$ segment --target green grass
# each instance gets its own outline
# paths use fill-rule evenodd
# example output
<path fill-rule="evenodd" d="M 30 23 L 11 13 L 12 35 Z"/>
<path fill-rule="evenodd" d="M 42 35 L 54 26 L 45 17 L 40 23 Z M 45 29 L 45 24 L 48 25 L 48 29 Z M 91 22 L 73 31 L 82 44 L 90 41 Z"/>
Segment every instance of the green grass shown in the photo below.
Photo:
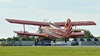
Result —
<path fill-rule="evenodd" d="M 44 46 L 45 47 L 41 46 L 35 46 L 37 47 L 29 46 L 19 46 L 21 47 L 17 46 L 1 46 L 0 49 L 0 56 L 100 56 L 100 48 L 98 47 L 46 47 Z"/>

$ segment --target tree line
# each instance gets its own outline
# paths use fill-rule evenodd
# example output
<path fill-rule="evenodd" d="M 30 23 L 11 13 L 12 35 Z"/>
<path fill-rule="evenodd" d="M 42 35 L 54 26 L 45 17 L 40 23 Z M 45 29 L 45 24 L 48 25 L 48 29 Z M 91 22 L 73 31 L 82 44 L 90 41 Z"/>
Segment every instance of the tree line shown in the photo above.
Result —
<path fill-rule="evenodd" d="M 12 36 L 14 37 L 9 37 L 5 39 L 5 38 L 0 39 L 0 41 L 19 41 L 20 38 L 18 37 Z M 34 37 L 26 36 L 24 37 L 22 37 L 22 41 L 35 41 L 35 37 L 33 36 Z"/>

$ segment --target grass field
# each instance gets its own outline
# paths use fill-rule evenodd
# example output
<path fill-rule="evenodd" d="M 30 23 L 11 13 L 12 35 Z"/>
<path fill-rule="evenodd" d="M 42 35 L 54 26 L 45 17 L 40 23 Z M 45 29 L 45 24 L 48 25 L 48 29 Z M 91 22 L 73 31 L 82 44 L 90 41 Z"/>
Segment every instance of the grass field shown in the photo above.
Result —
<path fill-rule="evenodd" d="M 37 47 L 31 46 L 1 46 L 0 49 L 0 56 L 100 56 L 100 47 L 51 47 L 49 46 L 50 47 L 46 46 L 48 47 L 44 46 L 35 46 Z"/>

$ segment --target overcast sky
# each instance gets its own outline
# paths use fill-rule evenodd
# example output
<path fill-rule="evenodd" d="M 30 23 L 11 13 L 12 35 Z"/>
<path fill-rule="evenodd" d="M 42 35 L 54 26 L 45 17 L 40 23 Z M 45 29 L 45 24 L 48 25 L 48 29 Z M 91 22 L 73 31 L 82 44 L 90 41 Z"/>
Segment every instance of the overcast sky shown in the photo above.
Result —
<path fill-rule="evenodd" d="M 18 19 L 30 20 L 35 21 L 44 21 L 42 20 L 47 19 L 49 21 L 55 22 L 56 21 L 66 21 L 68 17 L 69 18 L 73 21 L 83 21 L 88 20 L 96 22 L 97 25 L 95 26 L 88 26 L 76 27 L 79 28 L 86 29 L 91 31 L 91 33 L 95 36 L 100 36 L 100 0 L 0 0 L 0 38 L 6 37 L 4 38 L 15 36 L 16 34 L 12 31 L 17 30 L 22 30 L 22 25 L 14 24 L 12 24 L 6 21 L 5 18 Z M 36 32 L 36 30 L 37 30 L 35 26 L 26 26 L 26 30 L 30 31 L 31 32 Z M 32 29 L 33 28 L 35 29 Z"/>

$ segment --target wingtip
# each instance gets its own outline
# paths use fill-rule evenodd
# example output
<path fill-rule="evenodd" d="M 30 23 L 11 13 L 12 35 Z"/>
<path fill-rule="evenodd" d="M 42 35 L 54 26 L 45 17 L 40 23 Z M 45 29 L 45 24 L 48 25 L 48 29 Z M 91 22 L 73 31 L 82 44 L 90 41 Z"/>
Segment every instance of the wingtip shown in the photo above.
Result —
<path fill-rule="evenodd" d="M 9 21 L 10 19 L 9 18 L 5 18 L 5 20 Z"/>

